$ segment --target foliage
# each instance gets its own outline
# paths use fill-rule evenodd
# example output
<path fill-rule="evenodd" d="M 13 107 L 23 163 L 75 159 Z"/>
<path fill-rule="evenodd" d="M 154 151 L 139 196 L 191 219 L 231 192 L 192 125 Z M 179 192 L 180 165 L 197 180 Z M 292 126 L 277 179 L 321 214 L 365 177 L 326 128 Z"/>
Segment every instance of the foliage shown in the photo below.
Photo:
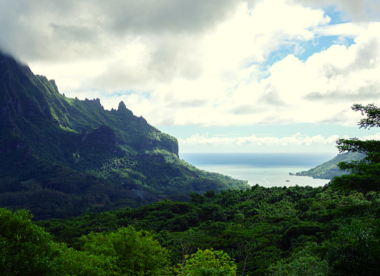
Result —
<path fill-rule="evenodd" d="M 83 250 L 97 256 L 101 256 L 104 258 L 110 258 L 112 264 L 113 262 L 117 268 L 117 272 L 123 275 L 134 275 L 138 276 L 143 275 L 163 275 L 167 265 L 168 251 L 159 244 L 151 233 L 142 230 L 137 231 L 131 226 L 119 229 L 115 232 L 110 234 L 96 233 L 91 232 L 90 234 L 81 238 L 85 242 L 83 246 Z"/>
<path fill-rule="evenodd" d="M 380 275 L 380 240 L 373 235 L 373 227 L 366 226 L 362 221 L 352 221 L 351 224 L 343 225 L 338 231 L 334 246 L 328 251 L 327 256 L 331 269 L 331 275 Z"/>
<path fill-rule="evenodd" d="M 13 213 L 11 210 L 0 208 L 0 270 L 3 275 L 19 275 L 25 276 L 29 275 L 33 276 L 42 275 L 59 275 L 59 266 L 55 259 L 60 255 L 60 251 L 52 241 L 51 236 L 40 227 L 31 223 L 32 215 L 27 211 L 23 210 L 19 210 Z"/>
<path fill-rule="evenodd" d="M 132 227 L 122 228 L 115 232 L 107 234 L 99 233 L 91 233 L 81 238 L 84 243 L 82 250 L 78 251 L 65 245 L 54 242 L 49 234 L 40 227 L 31 222 L 32 217 L 25 209 L 14 212 L 0 207 L 0 267 L 1 275 L 73 275 L 77 276 L 84 275 L 88 276 L 125 275 L 164 275 L 169 271 L 168 262 L 168 250 L 162 247 L 152 234 L 146 231 L 137 231 Z"/>
<path fill-rule="evenodd" d="M 318 259 L 322 271 L 326 265 L 319 256 L 322 251 L 326 253 L 337 244 L 331 239 L 340 227 L 354 220 L 366 221 L 366 225 L 375 224 L 377 220 L 377 214 L 380 210 L 380 202 L 378 193 L 368 193 L 366 197 L 357 192 L 335 191 L 328 187 L 318 188 L 294 186 L 289 188 L 277 187 L 265 188 L 257 185 L 243 191 L 229 190 L 214 194 L 210 192 L 205 194 L 213 196 L 192 195 L 191 198 L 202 198 L 202 203 L 194 199 L 189 203 L 164 200 L 137 208 L 123 208 L 119 210 L 100 213 L 86 213 L 79 217 L 35 222 L 53 235 L 56 241 L 63 242 L 77 249 L 83 248 L 82 235 L 88 235 L 91 231 L 106 234 L 131 225 L 138 231 L 143 230 L 155 233 L 157 241 L 165 248 L 169 250 L 168 260 L 171 267 L 184 263 L 184 256 L 196 253 L 197 248 L 204 250 L 213 248 L 218 251 L 222 250 L 235 260 L 238 275 L 267 275 L 274 270 L 269 268 L 283 260 L 282 268 L 295 267 L 309 262 L 314 271 L 319 271 L 314 265 Z M 291 258 L 305 247 L 310 247 L 305 252 L 306 259 Z M 316 242 L 316 247 L 310 246 Z"/>
<path fill-rule="evenodd" d="M 315 276 L 323 276 L 328 274 L 328 265 L 327 261 L 321 258 L 315 251 L 317 245 L 314 241 L 306 244 L 302 249 L 292 255 L 288 260 L 284 259 L 280 260 L 274 265 L 270 266 L 271 275 L 282 276 L 290 276 L 301 275 L 308 276 L 306 275 Z"/>
<path fill-rule="evenodd" d="M 89 252 L 85 251 L 78 251 L 72 248 L 68 248 L 64 245 L 61 245 L 61 249 L 62 253 L 61 257 L 56 261 L 62 268 L 62 272 L 64 275 L 87 276 L 97 276 L 120 275 L 120 274 L 115 272 L 118 270 L 117 266 L 114 264 L 113 259 L 107 256 L 101 255 L 94 255 Z"/>
<path fill-rule="evenodd" d="M 186 260 L 185 266 L 181 268 L 181 275 L 215 275 L 236 276 L 236 265 L 233 261 L 227 254 L 222 251 L 216 251 L 207 249 L 203 251 L 199 249 L 195 254 L 192 254 L 190 258 Z"/>

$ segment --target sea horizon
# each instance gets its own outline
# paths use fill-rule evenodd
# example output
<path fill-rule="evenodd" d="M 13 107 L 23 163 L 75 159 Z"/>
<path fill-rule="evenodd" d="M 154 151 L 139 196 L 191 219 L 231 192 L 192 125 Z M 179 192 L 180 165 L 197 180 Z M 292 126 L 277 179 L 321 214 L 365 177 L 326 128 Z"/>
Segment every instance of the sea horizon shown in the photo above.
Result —
<path fill-rule="evenodd" d="M 250 186 L 258 184 L 265 187 L 282 186 L 292 186 L 296 185 L 317 187 L 326 185 L 330 180 L 326 179 L 315 179 L 305 176 L 294 176 L 289 174 L 308 170 L 324 163 L 330 160 L 338 154 L 327 153 L 181 153 L 180 158 L 202 170 L 224 174 L 240 180 L 246 180 Z"/>

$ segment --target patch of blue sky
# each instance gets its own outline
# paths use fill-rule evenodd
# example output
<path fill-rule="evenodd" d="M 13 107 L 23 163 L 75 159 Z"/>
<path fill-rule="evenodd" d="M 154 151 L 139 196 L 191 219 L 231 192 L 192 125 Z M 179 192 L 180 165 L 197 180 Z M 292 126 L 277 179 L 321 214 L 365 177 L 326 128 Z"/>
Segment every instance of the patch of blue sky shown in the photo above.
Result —
<path fill-rule="evenodd" d="M 314 41 L 309 42 L 304 52 L 298 55 L 296 55 L 300 60 L 305 61 L 311 56 L 316 53 L 322 52 L 322 51 L 326 50 L 333 45 L 339 43 L 339 36 L 320 36 L 322 37 L 315 38 Z M 352 38 L 345 37 L 345 41 L 344 45 L 348 47 L 353 44 L 354 44 L 354 39 Z"/>
<path fill-rule="evenodd" d="M 271 54 L 263 65 L 265 67 L 269 67 L 291 54 L 299 58 L 300 60 L 305 61 L 311 56 L 316 53 L 318 53 L 328 49 L 330 47 L 335 44 L 343 44 L 348 47 L 354 43 L 354 39 L 345 37 L 344 43 L 341 41 L 339 41 L 339 36 L 323 36 L 317 37 L 312 41 L 302 42 L 289 43 L 288 45 L 285 45 L 280 49 L 272 53 Z"/>
<path fill-rule="evenodd" d="M 329 25 L 333 25 L 336 24 L 349 22 L 350 20 L 347 14 L 340 12 L 342 11 L 337 10 L 335 5 L 333 5 L 324 8 L 325 15 L 330 17 L 331 21 L 330 19 Z"/>
<path fill-rule="evenodd" d="M 287 56 L 291 54 L 303 61 L 305 61 L 311 56 L 316 53 L 318 53 L 328 49 L 330 47 L 335 44 L 342 44 L 348 47 L 355 43 L 353 38 L 345 37 L 344 41 L 340 41 L 339 36 L 321 36 L 316 38 L 312 41 L 291 43 L 274 52 L 268 57 L 266 61 L 263 65 L 264 67 L 268 67 L 283 59 Z"/>
<path fill-rule="evenodd" d="M 305 61 L 309 57 L 316 53 L 323 51 L 327 49 L 333 45 L 339 43 L 339 36 L 319 36 L 310 41 L 302 42 L 304 41 L 290 41 L 284 45 L 278 50 L 272 53 L 267 59 L 264 66 L 270 66 L 277 62 L 281 60 L 290 54 L 292 54 L 299 58 L 300 60 Z M 337 10 L 335 6 L 329 6 L 324 9 L 325 15 L 331 19 L 328 25 L 333 25 L 345 23 L 349 22 L 349 19 L 347 15 L 338 10 Z M 344 45 L 348 47 L 354 43 L 354 38 L 345 37 L 345 41 Z"/>

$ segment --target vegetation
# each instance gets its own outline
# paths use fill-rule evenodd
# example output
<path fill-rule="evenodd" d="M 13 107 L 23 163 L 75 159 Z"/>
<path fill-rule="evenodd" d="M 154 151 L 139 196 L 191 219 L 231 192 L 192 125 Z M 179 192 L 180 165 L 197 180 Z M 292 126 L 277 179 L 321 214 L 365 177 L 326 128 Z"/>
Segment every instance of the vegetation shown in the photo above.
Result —
<path fill-rule="evenodd" d="M 28 224 L 42 233 L 50 233 L 51 250 L 59 249 L 60 253 L 55 255 L 51 252 L 51 263 L 57 267 L 61 264 L 67 270 L 69 275 L 106 275 L 114 271 L 120 275 L 134 275 L 126 269 L 145 270 L 138 263 L 148 264 L 159 275 L 232 275 L 248 275 L 327 275 L 330 270 L 348 267 L 344 260 L 352 260 L 351 256 L 355 256 L 359 269 L 376 267 L 378 263 L 379 226 L 380 200 L 378 194 L 373 192 L 366 195 L 353 191 L 335 191 L 330 187 L 319 188 L 303 187 L 279 187 L 265 188 L 258 185 L 244 191 L 223 191 L 217 194 L 211 190 L 203 195 L 191 193 L 191 203 L 165 200 L 134 209 L 126 208 L 115 211 L 99 213 L 87 213 L 75 218 L 57 219 L 32 223 L 29 217 Z M 28 254 L 29 258 L 33 258 L 34 254 Z M 368 262 L 360 264 L 364 258 Z M 6 239 L 16 238 L 12 236 Z"/>

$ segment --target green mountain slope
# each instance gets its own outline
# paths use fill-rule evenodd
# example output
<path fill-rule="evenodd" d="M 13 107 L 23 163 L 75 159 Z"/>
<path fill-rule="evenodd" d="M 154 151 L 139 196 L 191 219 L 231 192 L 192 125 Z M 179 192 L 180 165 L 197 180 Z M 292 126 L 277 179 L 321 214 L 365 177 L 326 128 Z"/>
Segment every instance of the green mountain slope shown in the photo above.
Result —
<path fill-rule="evenodd" d="M 43 76 L 34 75 L 30 69 L 13 58 L 0 53 L 0 206 L 17 209 L 22 208 L 30 209 L 37 219 L 45 219 L 53 217 L 74 216 L 90 210 L 95 211 L 108 210 L 127 206 L 136 207 L 165 198 L 187 200 L 190 192 L 204 192 L 208 190 L 236 189 L 246 187 L 247 183 L 217 174 L 199 170 L 178 158 L 178 144 L 177 139 L 158 130 L 141 117 L 137 117 L 121 102 L 117 110 L 106 111 L 102 106 L 99 99 L 83 101 L 66 97 L 59 93 L 55 82 Z"/>
<path fill-rule="evenodd" d="M 295 174 L 298 176 L 310 176 L 314 178 L 325 179 L 331 179 L 336 176 L 340 176 L 347 173 L 346 171 L 342 171 L 338 168 L 336 164 L 340 162 L 343 162 L 358 161 L 365 157 L 365 155 L 360 153 L 354 152 L 356 153 L 338 154 L 337 156 L 330 160 L 312 169 L 298 173 Z"/>

